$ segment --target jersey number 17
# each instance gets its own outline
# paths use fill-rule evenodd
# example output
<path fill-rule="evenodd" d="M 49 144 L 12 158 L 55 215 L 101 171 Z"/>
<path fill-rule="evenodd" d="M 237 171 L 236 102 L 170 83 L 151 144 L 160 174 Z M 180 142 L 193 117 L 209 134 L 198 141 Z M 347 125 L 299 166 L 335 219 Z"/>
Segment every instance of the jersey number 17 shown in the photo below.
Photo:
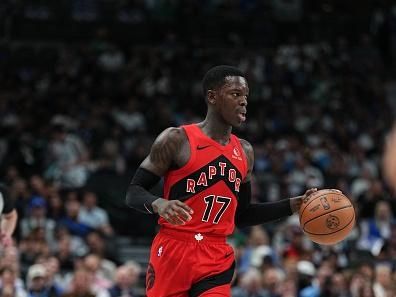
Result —
<path fill-rule="evenodd" d="M 228 207 L 231 201 L 231 198 L 227 197 L 211 195 L 204 197 L 204 200 L 206 204 L 206 206 L 203 217 L 202 216 L 202 221 L 207 222 L 208 222 L 211 214 L 214 203 L 218 203 L 222 205 L 216 214 L 213 220 L 213 223 L 216 224 L 219 222 L 222 216 Z"/>

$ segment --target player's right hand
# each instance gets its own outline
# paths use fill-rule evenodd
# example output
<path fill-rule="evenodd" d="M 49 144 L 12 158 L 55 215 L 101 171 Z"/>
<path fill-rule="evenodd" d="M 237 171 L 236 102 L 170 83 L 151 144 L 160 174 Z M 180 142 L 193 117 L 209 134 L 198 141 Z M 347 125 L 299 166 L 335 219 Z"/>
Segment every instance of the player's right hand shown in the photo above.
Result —
<path fill-rule="evenodd" d="M 193 210 L 186 204 L 178 200 L 168 200 L 161 198 L 159 198 L 152 203 L 153 209 L 157 213 L 168 222 L 173 225 L 183 225 L 192 219 L 191 215 L 193 214 Z"/>

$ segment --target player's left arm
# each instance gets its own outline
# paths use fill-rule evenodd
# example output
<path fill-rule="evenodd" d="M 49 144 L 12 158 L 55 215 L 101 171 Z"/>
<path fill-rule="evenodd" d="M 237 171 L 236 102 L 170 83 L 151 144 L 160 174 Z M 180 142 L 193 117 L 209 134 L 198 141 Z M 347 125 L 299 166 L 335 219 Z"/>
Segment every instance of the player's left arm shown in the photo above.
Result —
<path fill-rule="evenodd" d="M 318 190 L 316 188 L 307 190 L 304 195 L 285 199 L 275 202 L 259 203 L 251 204 L 251 180 L 254 163 L 254 151 L 252 146 L 247 140 L 240 139 L 243 148 L 247 159 L 248 170 L 247 175 L 240 187 L 238 206 L 236 211 L 235 224 L 240 227 L 256 225 L 275 220 L 291 215 L 293 213 L 298 211 L 304 198 Z"/>
<path fill-rule="evenodd" d="M 14 232 L 16 227 L 18 216 L 13 203 L 8 194 L 8 191 L 6 187 L 0 184 L 0 194 L 4 204 L 3 208 L 3 212 L 1 216 L 0 229 L 0 241 L 3 246 L 7 246 L 11 245 L 12 241 L 12 235 Z"/>
<path fill-rule="evenodd" d="M 0 230 L 1 241 L 2 245 L 7 246 L 11 245 L 12 241 L 12 235 L 15 230 L 17 222 L 18 217 L 17 213 L 15 209 L 13 209 L 10 213 L 4 214 L 2 214 L 1 221 L 1 232 Z"/>

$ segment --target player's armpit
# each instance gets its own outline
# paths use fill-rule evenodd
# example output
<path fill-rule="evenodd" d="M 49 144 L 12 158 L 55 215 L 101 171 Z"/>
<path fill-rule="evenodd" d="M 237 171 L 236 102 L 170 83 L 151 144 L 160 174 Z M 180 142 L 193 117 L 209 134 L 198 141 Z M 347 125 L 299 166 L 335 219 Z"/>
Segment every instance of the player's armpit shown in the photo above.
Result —
<path fill-rule="evenodd" d="M 178 128 L 171 127 L 163 131 L 156 139 L 153 144 L 151 148 L 150 153 L 140 166 L 159 176 L 163 176 L 168 171 L 175 160 L 175 156 L 177 156 L 184 141 L 186 140 L 185 135 L 182 129 Z"/>

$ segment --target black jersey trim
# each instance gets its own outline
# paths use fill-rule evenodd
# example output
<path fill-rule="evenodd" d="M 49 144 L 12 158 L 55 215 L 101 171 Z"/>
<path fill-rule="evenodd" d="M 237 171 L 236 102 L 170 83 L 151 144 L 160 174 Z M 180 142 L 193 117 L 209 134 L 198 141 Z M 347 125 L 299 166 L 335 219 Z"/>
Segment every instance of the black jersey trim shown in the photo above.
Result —
<path fill-rule="evenodd" d="M 215 287 L 231 283 L 234 274 L 235 266 L 235 261 L 234 261 L 230 268 L 218 274 L 205 278 L 198 282 L 192 285 L 191 289 L 189 290 L 188 295 L 190 297 L 197 297 L 203 293 L 204 292 Z"/>
<path fill-rule="evenodd" d="M 202 172 L 205 172 L 208 177 L 209 166 L 213 166 L 218 167 L 219 162 L 226 163 L 226 172 L 233 168 L 236 172 L 236 178 L 239 178 L 242 184 L 242 174 L 234 164 L 227 158 L 223 155 L 221 155 L 213 160 L 187 176 L 186 176 L 171 186 L 169 193 L 169 199 L 174 200 L 179 200 L 184 201 L 188 199 L 192 196 L 196 195 L 219 182 L 223 181 L 230 190 L 237 196 L 238 193 L 235 190 L 235 183 L 229 181 L 227 177 L 227 173 L 225 173 L 225 176 L 221 176 L 218 172 L 212 179 L 207 178 L 208 184 L 207 186 L 201 185 L 196 185 L 195 189 L 196 189 L 195 193 L 186 193 L 187 179 L 192 179 L 196 181 L 198 180 Z"/>

